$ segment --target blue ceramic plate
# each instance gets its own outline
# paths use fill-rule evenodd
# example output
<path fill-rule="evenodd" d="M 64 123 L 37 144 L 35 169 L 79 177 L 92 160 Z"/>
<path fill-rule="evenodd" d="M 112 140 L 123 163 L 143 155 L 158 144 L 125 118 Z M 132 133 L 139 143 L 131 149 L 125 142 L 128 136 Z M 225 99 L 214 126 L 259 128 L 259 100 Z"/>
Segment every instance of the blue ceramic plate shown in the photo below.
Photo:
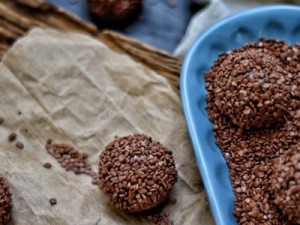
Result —
<path fill-rule="evenodd" d="M 207 92 L 205 88 L 204 72 L 209 70 L 210 67 L 217 58 L 219 54 L 241 46 L 248 42 L 257 41 L 259 37 L 283 40 L 290 44 L 300 42 L 300 7 L 284 5 L 276 5 L 256 8 L 242 12 L 226 18 L 213 25 L 200 36 L 187 55 L 184 62 L 181 75 L 181 96 L 185 115 L 189 132 L 198 164 L 207 193 L 213 215 L 217 225 L 233 225 L 237 223 L 232 213 L 234 206 L 234 196 L 231 184 L 229 178 L 229 170 L 220 150 L 216 144 L 212 128 L 212 124 L 208 118 L 208 114 L 205 108 Z"/>

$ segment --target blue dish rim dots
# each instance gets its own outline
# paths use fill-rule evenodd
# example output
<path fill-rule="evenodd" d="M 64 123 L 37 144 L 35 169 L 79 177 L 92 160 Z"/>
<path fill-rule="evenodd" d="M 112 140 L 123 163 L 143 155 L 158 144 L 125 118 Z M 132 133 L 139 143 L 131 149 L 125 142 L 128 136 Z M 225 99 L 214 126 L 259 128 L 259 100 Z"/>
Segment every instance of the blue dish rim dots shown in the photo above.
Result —
<path fill-rule="evenodd" d="M 206 96 L 207 92 L 205 88 L 204 72 L 208 71 L 213 63 L 217 58 L 219 54 L 240 47 L 249 42 L 258 41 L 259 38 L 283 40 L 289 44 L 294 44 L 300 41 L 300 7 L 289 5 L 271 5 L 258 7 L 243 11 L 227 17 L 214 24 L 201 34 L 186 56 L 183 63 L 180 80 L 180 91 L 183 108 L 190 137 L 193 145 L 194 151 L 213 215 L 217 225 L 233 225 L 237 224 L 236 220 L 233 214 L 234 204 L 234 195 L 229 176 L 229 171 L 225 160 L 221 151 L 215 143 L 215 139 L 212 128 L 212 123 L 209 121 L 207 112 L 205 108 L 206 104 Z"/>

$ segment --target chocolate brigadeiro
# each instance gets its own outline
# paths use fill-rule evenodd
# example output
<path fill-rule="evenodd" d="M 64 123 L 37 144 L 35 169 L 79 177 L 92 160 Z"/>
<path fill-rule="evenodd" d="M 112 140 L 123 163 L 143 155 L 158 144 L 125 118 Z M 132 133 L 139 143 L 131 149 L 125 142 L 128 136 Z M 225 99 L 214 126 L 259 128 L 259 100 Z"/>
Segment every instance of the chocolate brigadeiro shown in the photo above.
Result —
<path fill-rule="evenodd" d="M 288 218 L 292 223 L 300 224 L 300 142 L 299 144 L 292 146 L 290 150 L 287 151 L 277 159 L 274 169 L 271 181 L 272 183 L 272 187 L 275 193 L 275 202 L 278 206 Z"/>
<path fill-rule="evenodd" d="M 100 25 L 109 26 L 127 25 L 135 19 L 140 13 L 142 9 L 142 5 L 143 1 L 141 0 L 87 0 L 88 6 L 93 19 L 101 23 Z"/>
<path fill-rule="evenodd" d="M 8 185 L 5 179 L 5 178 L 0 175 L 0 224 L 3 225 L 10 219 L 10 214 L 12 207 L 12 194 L 10 193 Z"/>
<path fill-rule="evenodd" d="M 264 48 L 261 41 L 261 45 L 255 43 L 246 45 L 242 48 L 236 49 L 229 53 L 221 55 L 210 73 L 217 75 L 215 78 L 215 86 L 214 93 L 216 97 L 215 103 L 221 112 L 231 120 L 231 122 L 239 127 L 240 131 L 258 128 L 268 127 L 280 120 L 284 114 L 290 102 L 290 94 L 288 88 L 285 84 L 285 78 L 288 73 L 285 69 L 281 61 L 275 56 L 273 52 Z M 210 76 L 208 73 L 206 76 Z"/>
<path fill-rule="evenodd" d="M 235 197 L 233 212 L 239 225 L 291 225 L 296 223 L 288 221 L 282 210 L 287 204 L 296 206 L 295 201 L 275 204 L 275 197 L 284 201 L 280 189 L 290 190 L 298 176 L 295 168 L 291 174 L 284 169 L 279 169 L 283 174 L 274 176 L 284 180 L 274 194 L 271 180 L 275 165 L 275 160 L 299 142 L 300 132 L 300 113 L 299 109 L 300 103 L 300 93 L 298 88 L 300 83 L 299 75 L 300 45 L 291 46 L 279 40 L 268 40 L 260 39 L 255 43 L 247 44 L 238 49 L 220 55 L 213 65 L 211 70 L 205 74 L 207 92 L 207 109 L 209 113 L 209 118 L 213 123 L 213 129 L 216 139 L 216 143 L 220 148 L 227 163 L 230 173 L 230 178 Z M 291 175 L 291 184 L 286 180 Z M 274 186 L 279 182 L 274 180 Z M 295 186 L 291 190 L 296 190 Z M 299 198 L 295 195 L 294 199 Z M 299 211 L 295 214 L 299 215 Z"/>
<path fill-rule="evenodd" d="M 143 134 L 137 134 L 118 138 L 111 142 L 100 155 L 99 172 L 99 181 L 100 187 L 109 198 L 113 205 L 120 210 L 126 211 L 132 213 L 137 213 L 154 208 L 167 199 L 168 196 L 177 179 L 177 172 L 172 152 L 159 143 L 148 136 Z"/>

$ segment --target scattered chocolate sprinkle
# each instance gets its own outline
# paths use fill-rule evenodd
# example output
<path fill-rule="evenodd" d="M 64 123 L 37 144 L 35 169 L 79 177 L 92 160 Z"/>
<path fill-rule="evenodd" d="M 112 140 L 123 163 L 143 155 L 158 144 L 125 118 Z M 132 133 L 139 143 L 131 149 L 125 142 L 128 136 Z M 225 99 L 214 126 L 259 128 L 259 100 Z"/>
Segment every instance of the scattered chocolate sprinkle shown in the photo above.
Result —
<path fill-rule="evenodd" d="M 279 208 L 281 208 L 290 221 L 300 225 L 300 141 L 298 144 L 293 146 L 276 160 L 272 177 L 271 182 L 272 187 L 275 193 L 275 202 Z"/>
<path fill-rule="evenodd" d="M 2 117 L 0 117 L 0 124 L 1 126 L 4 122 L 4 118 Z"/>
<path fill-rule="evenodd" d="M 146 218 L 150 221 L 155 225 L 172 225 L 174 224 L 170 221 L 169 214 L 164 212 L 160 212 L 155 214 L 150 215 L 149 214 Z"/>
<path fill-rule="evenodd" d="M 17 148 L 22 149 L 24 148 L 24 144 L 22 142 L 18 141 L 17 141 L 15 145 Z"/>
<path fill-rule="evenodd" d="M 21 115 L 23 113 L 20 111 L 19 110 L 18 115 Z"/>
<path fill-rule="evenodd" d="M 172 204 L 170 202 L 171 200 L 169 199 L 167 199 L 161 203 L 158 207 L 145 211 L 141 213 L 142 217 L 143 217 L 151 222 L 155 225 L 173 225 L 173 223 L 170 219 L 168 212 L 165 212 L 165 208 L 168 204 Z"/>
<path fill-rule="evenodd" d="M 51 198 L 49 201 L 50 205 L 52 206 L 57 204 L 57 200 L 55 198 Z"/>
<path fill-rule="evenodd" d="M 248 225 L 264 224 L 271 225 L 290 224 L 286 217 L 274 201 L 275 197 L 272 190 L 270 180 L 276 163 L 273 161 L 300 141 L 300 79 L 299 75 L 300 69 L 300 45 L 290 46 L 281 41 L 267 40 L 261 39 L 256 43 L 250 43 L 240 48 L 221 55 L 214 63 L 210 71 L 205 74 L 207 92 L 207 109 L 209 113 L 209 117 L 212 122 L 217 144 L 221 149 L 229 167 L 231 181 L 235 194 L 235 206 L 234 213 L 239 224 Z"/>
<path fill-rule="evenodd" d="M 48 169 L 52 168 L 52 164 L 48 162 L 44 163 L 43 166 L 44 168 Z"/>
<path fill-rule="evenodd" d="M 151 209 L 157 206 L 167 198 L 171 190 L 177 179 L 177 172 L 172 152 L 150 137 L 143 134 L 137 134 L 118 138 L 111 142 L 100 155 L 99 172 L 99 177 L 100 187 L 109 198 L 114 206 L 119 209 L 132 213 L 136 213 Z"/>
<path fill-rule="evenodd" d="M 10 218 L 10 214 L 12 207 L 12 194 L 10 193 L 8 185 L 4 177 L 0 176 L 0 223 L 1 225 L 6 223 Z"/>
<path fill-rule="evenodd" d="M 16 140 L 17 136 L 17 134 L 13 132 L 9 135 L 8 139 L 10 143 L 11 142 L 12 142 Z"/>
<path fill-rule="evenodd" d="M 85 174 L 91 176 L 93 179 L 93 183 L 96 183 L 97 178 L 97 173 L 93 172 L 90 164 L 88 161 L 88 154 L 84 153 L 80 153 L 78 150 L 71 146 L 66 144 L 57 144 L 53 143 L 52 139 L 48 139 L 45 147 L 48 153 L 54 157 L 66 171 L 72 171 L 76 174 Z"/>

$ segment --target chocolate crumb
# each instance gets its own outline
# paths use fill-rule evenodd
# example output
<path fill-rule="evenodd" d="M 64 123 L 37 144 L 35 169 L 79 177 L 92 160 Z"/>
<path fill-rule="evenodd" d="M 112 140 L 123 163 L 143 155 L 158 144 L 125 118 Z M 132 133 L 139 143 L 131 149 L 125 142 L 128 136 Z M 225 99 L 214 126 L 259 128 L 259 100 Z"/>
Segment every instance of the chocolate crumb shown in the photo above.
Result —
<path fill-rule="evenodd" d="M 52 206 L 57 204 L 57 200 L 55 198 L 51 198 L 49 201 L 50 205 Z"/>
<path fill-rule="evenodd" d="M 44 168 L 48 169 L 52 168 L 52 164 L 48 162 L 44 163 L 43 166 Z"/>
<path fill-rule="evenodd" d="M 20 111 L 19 110 L 18 115 L 21 115 L 23 113 Z"/>
<path fill-rule="evenodd" d="M 17 137 L 17 134 L 13 132 L 8 136 L 8 141 L 11 142 L 15 141 Z"/>
<path fill-rule="evenodd" d="M 17 148 L 22 149 L 24 148 L 24 144 L 22 142 L 18 141 L 17 141 L 15 145 Z"/>
<path fill-rule="evenodd" d="M 0 117 L 0 124 L 1 126 L 4 122 L 4 118 L 2 117 Z"/>

